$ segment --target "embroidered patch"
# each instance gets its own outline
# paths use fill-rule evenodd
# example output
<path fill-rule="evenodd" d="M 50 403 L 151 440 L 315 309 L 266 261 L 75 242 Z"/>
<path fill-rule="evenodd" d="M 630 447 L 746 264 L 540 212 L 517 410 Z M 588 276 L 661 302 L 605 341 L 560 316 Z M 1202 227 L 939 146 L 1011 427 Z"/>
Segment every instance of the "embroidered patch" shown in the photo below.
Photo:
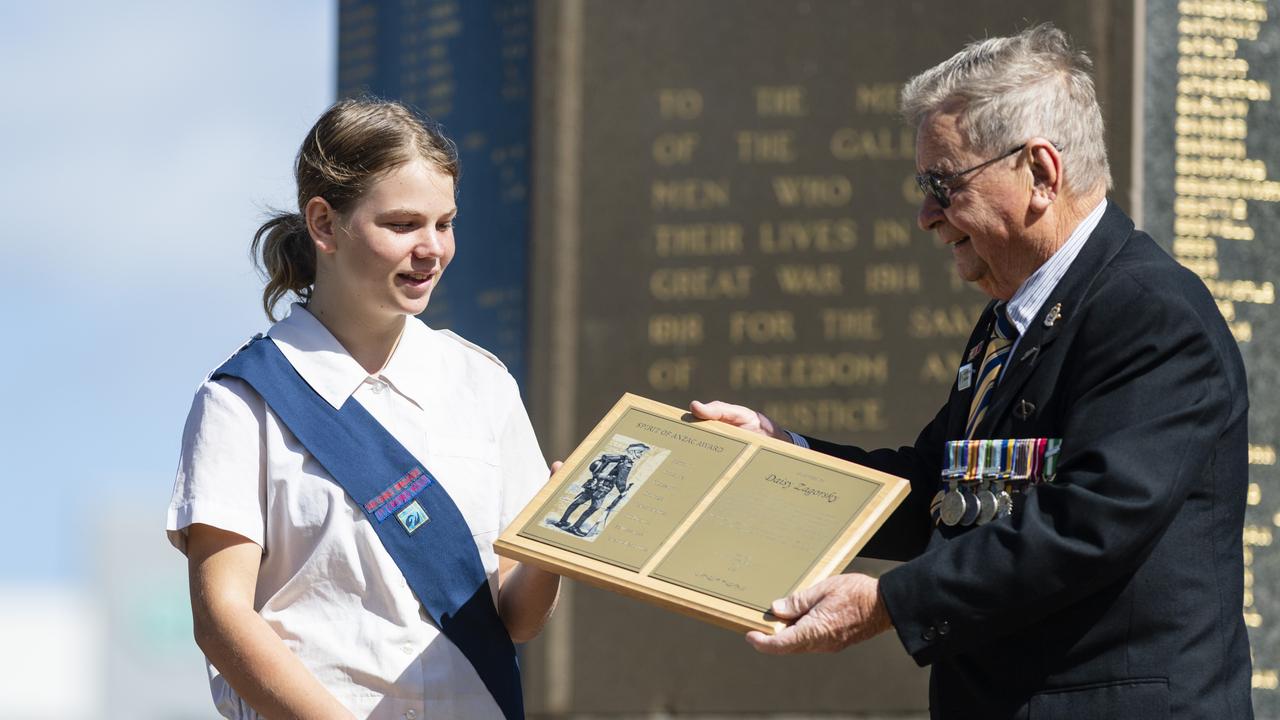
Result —
<path fill-rule="evenodd" d="M 414 501 L 398 513 L 396 517 L 409 534 L 413 534 L 417 530 L 429 521 L 429 517 L 418 502 Z"/>
<path fill-rule="evenodd" d="M 415 467 L 404 475 L 395 483 L 389 487 L 376 497 L 366 503 L 364 507 L 367 512 L 372 512 L 384 504 L 403 490 L 422 475 L 423 471 L 419 467 Z"/>
<path fill-rule="evenodd" d="M 430 476 L 424 474 L 418 477 L 374 513 L 375 518 L 380 522 L 410 501 L 430 485 L 432 481 Z"/>

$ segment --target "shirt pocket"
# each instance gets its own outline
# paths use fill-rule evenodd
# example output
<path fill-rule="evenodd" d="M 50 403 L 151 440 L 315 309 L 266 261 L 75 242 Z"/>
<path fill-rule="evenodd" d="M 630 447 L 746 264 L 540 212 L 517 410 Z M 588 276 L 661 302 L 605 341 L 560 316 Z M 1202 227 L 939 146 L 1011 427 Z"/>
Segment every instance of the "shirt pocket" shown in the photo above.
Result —
<path fill-rule="evenodd" d="M 465 436 L 432 438 L 430 469 L 464 517 L 474 536 L 496 534 L 499 527 L 502 502 L 498 445 L 492 440 Z"/>

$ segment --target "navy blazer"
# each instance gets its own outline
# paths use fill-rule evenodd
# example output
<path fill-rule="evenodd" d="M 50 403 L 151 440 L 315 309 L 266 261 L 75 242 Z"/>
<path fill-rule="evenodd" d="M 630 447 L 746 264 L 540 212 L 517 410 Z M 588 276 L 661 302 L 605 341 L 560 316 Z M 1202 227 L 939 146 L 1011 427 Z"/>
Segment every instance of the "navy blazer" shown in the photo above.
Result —
<path fill-rule="evenodd" d="M 1248 482 L 1246 378 L 1237 345 L 1203 282 L 1172 259 L 1113 204 L 1019 342 L 975 438 L 1062 437 L 1057 478 L 1016 497 L 1014 515 L 979 527 L 934 527 L 928 507 L 938 489 L 944 442 L 961 438 L 973 390 L 953 386 L 946 404 L 910 448 L 871 451 L 809 439 L 814 449 L 911 479 L 912 492 L 862 554 L 907 561 L 881 576 L 880 590 L 902 643 L 920 665 L 931 664 L 930 704 L 933 718 L 1180 718 L 1251 718 L 1249 645 L 1243 619 L 1243 526 Z M 986 342 L 995 303 L 980 318 L 964 350 Z M 1057 304 L 1061 317 L 1051 324 L 1044 317 Z"/>

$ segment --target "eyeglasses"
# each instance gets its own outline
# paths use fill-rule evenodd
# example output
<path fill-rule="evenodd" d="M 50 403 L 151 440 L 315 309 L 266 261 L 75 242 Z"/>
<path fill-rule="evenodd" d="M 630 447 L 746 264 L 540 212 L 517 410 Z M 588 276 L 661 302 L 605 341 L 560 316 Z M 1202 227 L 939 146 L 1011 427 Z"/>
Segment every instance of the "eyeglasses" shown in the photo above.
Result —
<path fill-rule="evenodd" d="M 951 183 L 955 180 L 1015 154 L 1026 148 L 1026 142 L 999 156 L 962 171 L 943 175 L 933 172 L 927 172 L 915 176 L 916 182 L 922 192 L 932 195 L 943 209 L 949 208 L 950 204 Z"/>

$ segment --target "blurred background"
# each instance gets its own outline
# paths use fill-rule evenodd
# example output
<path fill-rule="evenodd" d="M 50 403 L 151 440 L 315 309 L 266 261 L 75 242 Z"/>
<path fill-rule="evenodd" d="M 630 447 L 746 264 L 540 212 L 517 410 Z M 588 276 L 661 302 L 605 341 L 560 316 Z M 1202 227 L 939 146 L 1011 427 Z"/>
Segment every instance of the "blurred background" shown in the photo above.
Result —
<path fill-rule="evenodd" d="M 196 384 L 249 336 L 267 327 L 247 245 L 268 208 L 293 208 L 292 158 L 304 132 L 335 97 L 370 92 L 407 101 L 440 120 L 462 150 L 458 258 L 424 318 L 492 348 L 518 377 L 548 459 L 565 456 L 624 391 L 679 405 L 713 396 L 753 404 L 797 430 L 872 446 L 907 443 L 941 403 L 982 296 L 955 281 L 947 255 L 914 226 L 913 139 L 896 115 L 896 91 L 909 76 L 949 56 L 967 41 L 1053 20 L 1094 57 L 1116 184 L 1111 197 L 1208 283 L 1237 337 L 1249 368 L 1253 407 L 1245 617 L 1253 640 L 1258 717 L 1280 718 L 1276 625 L 1280 562 L 1269 550 L 1280 515 L 1276 455 L 1280 366 L 1274 312 L 1280 191 L 1267 173 L 1280 172 L 1280 113 L 1269 86 L 1280 80 L 1280 1 L 1176 4 L 1173 0 L 1089 0 L 1081 3 L 913 0 L 287 0 L 271 3 L 52 2 L 0 4 L 0 79 L 8 98 L 0 115 L 0 313 L 8 340 L 0 361 L 7 411 L 0 420 L 0 487 L 10 508 L 0 526 L 0 718 L 205 718 L 213 715 L 202 659 L 192 640 L 184 560 L 162 533 L 183 422 Z M 768 658 L 752 653 L 737 635 L 569 582 L 557 619 L 524 653 L 531 715 L 559 717 L 921 717 L 927 679 L 889 635 L 832 657 Z M 1251 186 L 1219 192 L 1189 158 L 1214 153 L 1252 162 Z M 1183 82 L 1226 64 L 1258 83 L 1253 93 Z M 875 574 L 887 566 L 858 560 L 857 569 Z"/>

